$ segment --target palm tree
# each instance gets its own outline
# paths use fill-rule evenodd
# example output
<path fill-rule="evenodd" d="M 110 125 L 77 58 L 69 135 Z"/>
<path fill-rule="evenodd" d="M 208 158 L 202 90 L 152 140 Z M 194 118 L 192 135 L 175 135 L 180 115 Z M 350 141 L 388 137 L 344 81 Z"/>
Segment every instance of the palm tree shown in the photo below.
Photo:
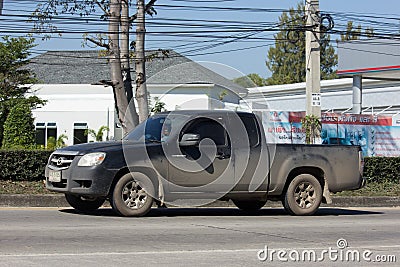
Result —
<path fill-rule="evenodd" d="M 102 126 L 98 129 L 97 133 L 94 129 L 88 129 L 85 131 L 85 135 L 90 135 L 96 141 L 103 141 L 103 137 L 104 131 L 109 131 L 109 127 L 107 126 Z"/>

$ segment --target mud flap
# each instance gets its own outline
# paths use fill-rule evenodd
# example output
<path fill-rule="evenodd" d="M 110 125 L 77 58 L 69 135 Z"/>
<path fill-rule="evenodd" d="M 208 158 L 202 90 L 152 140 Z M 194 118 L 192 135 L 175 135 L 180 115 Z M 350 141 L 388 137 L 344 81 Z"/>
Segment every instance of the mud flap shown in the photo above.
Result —
<path fill-rule="evenodd" d="M 162 180 L 163 178 L 159 176 L 158 177 L 158 186 L 159 184 L 158 193 L 158 202 L 157 200 L 159 207 L 164 207 L 165 205 L 164 200 L 165 202 L 164 190 Z"/>
<path fill-rule="evenodd" d="M 323 197 L 325 201 L 323 201 L 327 204 L 332 204 L 332 198 L 331 198 L 329 189 L 328 182 L 325 176 L 324 178 L 324 184 L 323 193 Z"/>

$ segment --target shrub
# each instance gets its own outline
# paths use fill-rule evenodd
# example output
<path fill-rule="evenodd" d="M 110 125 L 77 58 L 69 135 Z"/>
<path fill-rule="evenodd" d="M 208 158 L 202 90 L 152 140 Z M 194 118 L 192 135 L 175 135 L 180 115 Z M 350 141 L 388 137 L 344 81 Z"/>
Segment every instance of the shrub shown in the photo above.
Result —
<path fill-rule="evenodd" d="M 22 101 L 13 107 L 12 107 L 8 116 L 4 123 L 3 142 L 3 148 L 12 148 L 16 149 L 33 147 L 35 144 L 35 134 L 34 119 L 32 115 L 31 108 L 27 103 Z"/>
<path fill-rule="evenodd" d="M 52 151 L 48 150 L 0 150 L 0 180 L 25 181 L 39 181 L 44 180 L 44 175 L 45 167 Z M 400 183 L 400 157 L 367 157 L 365 159 L 364 176 L 368 178 L 368 182 L 383 183 Z"/>
<path fill-rule="evenodd" d="M 400 157 L 366 157 L 365 159 L 364 172 L 364 176 L 367 177 L 367 182 L 388 183 L 386 182 L 393 183 L 399 183 L 400 177 Z"/>
<path fill-rule="evenodd" d="M 40 181 L 45 179 L 44 176 L 45 167 L 47 163 L 48 159 L 52 152 L 48 150 L 0 150 L 0 180 L 25 181 Z"/>
<path fill-rule="evenodd" d="M 56 141 L 55 137 L 51 136 L 47 139 L 47 144 L 46 148 L 50 150 L 55 150 L 56 148 Z"/>

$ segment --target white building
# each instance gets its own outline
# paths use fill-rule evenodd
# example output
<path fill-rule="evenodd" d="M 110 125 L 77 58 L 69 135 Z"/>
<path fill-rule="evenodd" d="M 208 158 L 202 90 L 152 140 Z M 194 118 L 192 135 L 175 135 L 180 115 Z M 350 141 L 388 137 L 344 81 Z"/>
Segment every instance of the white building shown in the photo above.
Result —
<path fill-rule="evenodd" d="M 86 129 L 92 129 L 96 131 L 102 126 L 108 126 L 110 130 L 106 134 L 107 139 L 118 139 L 122 138 L 122 132 L 115 114 L 114 99 L 112 87 L 104 85 L 109 79 L 109 68 L 106 58 L 99 56 L 98 51 L 64 51 L 60 52 L 48 52 L 32 59 L 29 66 L 37 75 L 41 83 L 32 86 L 33 93 L 42 99 L 47 101 L 46 105 L 33 111 L 37 132 L 37 143 L 44 144 L 51 135 L 56 138 L 63 134 L 68 137 L 67 144 L 70 145 L 94 140 L 85 134 Z M 164 102 L 167 110 L 186 109 L 217 109 L 238 104 L 241 97 L 247 94 L 247 90 L 235 84 L 229 80 L 178 54 L 171 52 L 168 57 L 155 57 L 146 65 L 147 85 L 151 104 L 154 104 L 156 100 Z"/>
<path fill-rule="evenodd" d="M 32 59 L 30 68 L 34 70 L 41 82 L 33 87 L 36 95 L 48 102 L 45 106 L 33 111 L 38 132 L 38 143 L 45 143 L 49 136 L 59 137 L 62 133 L 68 136 L 68 145 L 92 140 L 83 134 L 87 128 L 96 130 L 103 126 L 109 126 L 110 130 L 106 135 L 110 139 L 120 139 L 122 135 L 116 118 L 112 88 L 104 85 L 110 80 L 108 61 L 96 51 L 52 51 Z M 270 86 L 246 89 L 235 84 L 229 80 L 172 51 L 167 57 L 161 53 L 148 62 L 146 66 L 147 84 L 151 102 L 154 104 L 156 98 L 165 103 L 167 110 L 186 109 L 195 109 L 236 108 L 240 102 L 239 109 L 248 110 L 304 111 L 306 106 L 305 83 Z M 371 51 L 376 54 L 377 45 L 369 44 L 361 50 L 351 46 L 361 45 L 359 41 L 353 44 L 339 44 L 339 74 L 346 78 L 321 82 L 321 106 L 322 112 L 369 114 L 377 115 L 382 114 L 393 116 L 393 126 L 400 125 L 400 64 L 397 64 L 397 58 L 389 57 L 370 57 L 366 54 L 357 55 L 355 51 Z M 399 49 L 400 46 L 390 46 L 390 49 Z"/>
<path fill-rule="evenodd" d="M 263 87 L 249 88 L 248 94 L 244 101 L 254 109 L 265 109 L 281 111 L 304 111 L 306 106 L 305 83 L 268 86 Z M 381 80 L 363 79 L 363 85 L 362 114 L 388 114 L 397 117 L 400 113 L 400 81 L 385 81 Z M 340 79 L 321 81 L 321 108 L 322 112 L 326 112 L 351 113 L 353 105 L 353 78 Z"/>
<path fill-rule="evenodd" d="M 398 56 L 400 56 L 400 46 L 393 40 L 371 40 L 358 40 L 338 43 L 338 56 L 339 60 L 338 75 L 344 79 L 321 81 L 321 112 L 327 111 L 343 113 L 364 114 L 371 114 L 375 115 L 384 114 L 392 116 L 395 122 L 398 123 L 400 108 L 400 61 Z M 305 83 L 299 83 L 295 84 L 277 85 L 250 89 L 246 99 L 253 108 L 258 109 L 266 109 L 288 111 L 304 111 L 306 106 L 306 87 Z"/>

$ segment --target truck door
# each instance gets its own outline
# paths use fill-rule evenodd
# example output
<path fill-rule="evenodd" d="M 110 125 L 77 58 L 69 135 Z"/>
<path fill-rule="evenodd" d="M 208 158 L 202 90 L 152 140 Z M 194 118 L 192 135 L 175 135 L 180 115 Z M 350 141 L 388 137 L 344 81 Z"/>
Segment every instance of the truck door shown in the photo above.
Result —
<path fill-rule="evenodd" d="M 231 146 L 228 134 L 224 126 L 223 116 L 216 115 L 212 117 L 198 117 L 187 122 L 183 127 L 179 134 L 178 139 L 179 148 L 177 153 L 170 155 L 168 175 L 170 184 L 170 192 L 182 193 L 199 192 L 222 192 L 232 185 L 234 179 L 233 166 L 231 162 Z M 182 139 L 188 136 L 197 139 L 191 144 L 189 143 L 183 144 Z"/>
<path fill-rule="evenodd" d="M 234 145 L 233 145 L 235 157 L 235 186 L 233 190 L 235 192 L 242 192 L 267 191 L 267 176 L 269 169 L 269 163 L 267 155 L 266 146 L 263 149 L 262 145 L 261 132 L 256 118 L 254 114 L 238 113 L 238 115 L 231 123 L 238 127 L 244 128 L 245 136 L 234 136 L 237 138 L 233 138 Z"/>

